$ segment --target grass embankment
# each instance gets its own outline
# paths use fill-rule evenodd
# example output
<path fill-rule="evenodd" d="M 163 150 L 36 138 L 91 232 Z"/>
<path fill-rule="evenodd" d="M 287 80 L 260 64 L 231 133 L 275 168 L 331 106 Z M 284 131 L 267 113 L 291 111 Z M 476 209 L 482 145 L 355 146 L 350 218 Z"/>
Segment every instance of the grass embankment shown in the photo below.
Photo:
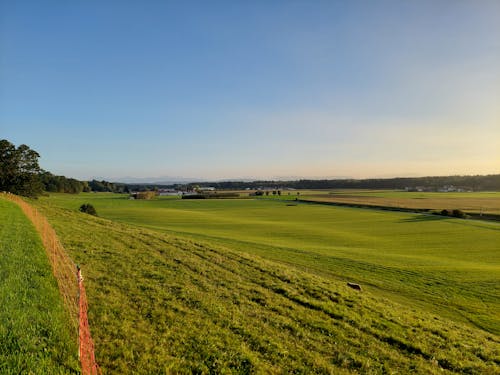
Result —
<path fill-rule="evenodd" d="M 416 308 L 399 305 L 368 291 L 361 293 L 347 288 L 344 282 L 312 274 L 227 247 L 219 246 L 207 241 L 183 239 L 159 232 L 92 217 L 73 211 L 41 204 L 42 209 L 56 229 L 66 248 L 83 267 L 90 304 L 90 322 L 95 341 L 98 361 L 103 369 L 111 373 L 155 373 L 172 372 L 305 373 L 444 373 L 449 372 L 496 373 L 500 362 L 500 342 L 497 336 Z M 186 223 L 194 216 L 187 214 L 190 210 L 184 206 L 187 217 L 176 211 Z M 111 199 L 109 205 L 119 208 L 124 202 Z M 133 202 L 144 208 L 156 202 Z M 230 223 L 231 219 L 221 209 L 218 214 Z M 132 210 L 122 218 L 129 218 L 140 212 Z M 95 203 L 99 214 L 107 210 Z M 145 210 L 154 216 L 156 211 Z"/>
<path fill-rule="evenodd" d="M 37 233 L 29 221 L 15 204 L 0 198 L 0 374 L 66 374 L 79 372 L 76 340 L 70 327 L 68 315 L 64 307 L 44 249 Z"/>

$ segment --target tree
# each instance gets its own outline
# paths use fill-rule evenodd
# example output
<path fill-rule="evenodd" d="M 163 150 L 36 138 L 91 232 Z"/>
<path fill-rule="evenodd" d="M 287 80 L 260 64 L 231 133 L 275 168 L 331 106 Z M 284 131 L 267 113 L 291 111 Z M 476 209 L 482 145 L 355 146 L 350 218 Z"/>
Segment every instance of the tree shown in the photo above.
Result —
<path fill-rule="evenodd" d="M 6 191 L 11 191 L 11 186 L 14 182 L 17 173 L 16 158 L 16 149 L 14 145 L 5 139 L 0 141 L 0 189 Z"/>
<path fill-rule="evenodd" d="M 41 170 L 38 163 L 39 154 L 27 146 L 23 144 L 16 148 L 13 144 L 4 139 L 0 141 L 0 190 L 26 196 L 35 197 L 41 193 L 43 188 L 40 178 Z"/>
<path fill-rule="evenodd" d="M 466 218 L 467 216 L 464 212 L 459 209 L 456 209 L 452 210 L 452 216 L 459 218 Z"/>

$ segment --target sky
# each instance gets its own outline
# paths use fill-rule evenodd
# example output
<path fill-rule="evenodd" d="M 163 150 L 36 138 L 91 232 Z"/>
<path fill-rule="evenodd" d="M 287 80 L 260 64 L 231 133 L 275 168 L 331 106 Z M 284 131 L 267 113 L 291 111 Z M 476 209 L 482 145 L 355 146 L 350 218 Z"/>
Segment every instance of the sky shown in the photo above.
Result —
<path fill-rule="evenodd" d="M 12 1 L 0 0 L 0 137 L 17 145 L 25 143 L 40 153 L 40 166 L 50 172 L 76 178 L 180 177 L 201 179 L 378 177 L 500 173 L 500 0 L 319 1 L 267 0 L 244 1 L 76 0 Z"/>

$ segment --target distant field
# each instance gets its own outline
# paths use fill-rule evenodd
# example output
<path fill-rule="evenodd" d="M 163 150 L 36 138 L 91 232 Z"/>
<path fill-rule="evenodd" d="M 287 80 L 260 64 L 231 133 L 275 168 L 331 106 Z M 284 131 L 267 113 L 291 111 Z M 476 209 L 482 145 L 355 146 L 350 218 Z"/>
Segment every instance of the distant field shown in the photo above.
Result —
<path fill-rule="evenodd" d="M 498 243 L 498 226 L 447 219 L 432 221 L 413 215 L 310 205 L 287 206 L 286 202 L 247 199 L 192 201 L 166 199 L 151 201 L 131 201 L 122 196 L 109 194 L 88 194 L 79 196 L 57 195 L 35 202 L 52 223 L 73 259 L 83 266 L 90 306 L 89 315 L 98 361 L 106 373 L 299 373 L 412 373 L 427 374 L 468 373 L 474 374 L 497 373 L 500 362 L 500 340 L 498 336 L 467 324 L 453 310 L 494 332 L 498 324 L 498 296 L 498 256 L 491 242 Z M 82 202 L 92 202 L 100 215 L 115 220 L 111 221 L 76 212 Z M 348 288 L 345 280 L 360 281 L 365 289 L 361 293 Z M 422 305 L 437 304 L 435 309 L 421 309 Z"/>
<path fill-rule="evenodd" d="M 459 209 L 468 213 L 477 213 L 500 215 L 500 192 L 475 192 L 471 193 L 441 192 L 420 192 L 386 191 L 350 190 L 341 190 L 339 191 L 324 191 L 319 193 L 310 191 L 300 194 L 302 198 L 326 202 L 334 202 L 354 204 L 361 204 L 381 206 L 436 210 L 449 209 L 447 210 Z"/>
<path fill-rule="evenodd" d="M 0 374 L 79 374 L 76 339 L 76 332 L 70 332 L 69 318 L 65 310 L 42 243 L 32 225 L 17 206 L 0 198 Z"/>
<path fill-rule="evenodd" d="M 302 204 L 291 206 L 294 202 L 246 199 L 240 200 L 174 200 L 132 201 L 123 196 L 108 194 L 89 194 L 76 196 L 55 195 L 45 201 L 49 204 L 76 210 L 82 202 L 92 202 L 102 217 L 159 231 L 204 240 L 296 267 L 311 273 L 336 279 L 358 281 L 378 294 L 405 303 L 420 306 L 460 321 L 466 321 L 491 332 L 500 333 L 500 254 L 497 247 L 500 242 L 500 226 L 495 223 L 487 223 L 422 215 L 361 209 Z"/>
<path fill-rule="evenodd" d="M 411 192 L 391 190 L 376 190 L 348 189 L 346 190 L 282 190 L 280 195 L 273 195 L 271 190 L 268 195 L 260 196 L 261 199 L 272 199 L 295 200 L 295 198 L 325 202 L 334 202 L 357 205 L 368 205 L 401 208 L 439 210 L 447 209 L 448 210 L 459 209 L 471 214 L 485 214 L 500 215 L 500 192 Z M 243 197 L 248 197 L 249 191 L 237 191 Z"/>

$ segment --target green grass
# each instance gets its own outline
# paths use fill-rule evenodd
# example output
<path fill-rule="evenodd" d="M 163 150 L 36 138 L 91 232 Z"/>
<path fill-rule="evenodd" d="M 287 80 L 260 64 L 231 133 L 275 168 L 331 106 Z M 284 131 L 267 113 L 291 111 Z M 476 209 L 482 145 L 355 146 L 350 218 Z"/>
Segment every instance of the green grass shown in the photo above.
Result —
<path fill-rule="evenodd" d="M 439 211 L 446 209 L 450 210 L 455 209 L 459 209 L 470 214 L 487 214 L 500 215 L 500 192 L 413 192 L 382 190 L 334 190 L 330 191 L 309 191 L 301 194 L 301 198 L 312 200 L 353 204 L 360 204 L 380 206 L 399 207 L 414 209 L 429 209 Z"/>
<path fill-rule="evenodd" d="M 322 189 L 320 190 L 283 190 L 280 197 L 283 198 L 288 197 L 295 198 L 299 192 L 299 197 L 324 196 L 332 196 L 330 195 L 345 196 L 373 197 L 388 198 L 428 199 L 435 198 L 466 199 L 500 199 L 500 192 L 495 191 L 467 192 L 409 192 L 402 190 L 380 190 L 358 189 Z M 264 195 L 263 198 L 279 198 L 279 196 L 270 194 L 269 196 Z"/>
<path fill-rule="evenodd" d="M 500 199 L 500 192 L 410 192 L 399 190 L 351 190 L 330 190 L 327 194 L 351 195 L 396 198 L 441 198 L 445 197 L 450 198 L 493 198 Z M 309 194 L 314 194 L 314 191 L 310 191 Z"/>
<path fill-rule="evenodd" d="M 329 266 L 317 261 L 313 271 L 305 271 L 306 267 L 295 265 L 292 258 L 276 263 L 250 251 L 251 246 L 240 248 L 242 239 L 222 245 L 225 235 L 249 236 L 252 241 L 276 238 L 278 242 L 295 232 L 298 243 L 305 244 L 306 234 L 300 231 L 289 210 L 306 210 L 300 214 L 304 221 L 315 219 L 316 224 L 329 215 L 308 206 L 290 207 L 278 202 L 244 201 L 129 201 L 113 195 L 89 195 L 85 196 L 58 196 L 36 203 L 50 220 L 73 259 L 82 265 L 90 304 L 89 316 L 98 361 L 105 372 L 153 374 L 170 373 L 374 373 L 404 373 L 439 374 L 452 372 L 477 374 L 498 373 L 500 362 L 500 341 L 498 336 L 411 305 L 401 305 L 379 295 L 374 287 L 360 293 L 348 288 L 344 282 L 329 276 Z M 85 199 L 96 206 L 98 214 L 136 223 L 132 225 L 93 217 L 77 212 L 77 208 Z M 207 234 L 182 238 L 176 232 L 194 232 L 195 225 Z M 319 227 L 315 245 L 310 245 L 308 252 L 322 242 Z M 292 229 L 285 229 L 282 217 L 287 217 Z M 257 232 L 266 227 L 269 231 L 259 237 Z M 258 221 L 263 221 L 263 226 L 252 228 Z M 137 225 L 151 225 L 154 231 Z M 164 232 L 170 226 L 174 235 Z M 268 250 L 280 250 L 271 244 Z M 411 226 L 419 223 L 402 221 Z M 357 241 L 367 241 L 366 235 Z"/>
<path fill-rule="evenodd" d="M 77 353 L 76 334 L 69 327 L 69 318 L 65 310 L 42 243 L 32 225 L 17 206 L 0 198 L 0 374 L 63 374 L 79 372 Z"/>
<path fill-rule="evenodd" d="M 272 260 L 324 277 L 360 282 L 374 293 L 403 303 L 421 307 L 459 321 L 466 321 L 492 333 L 500 334 L 500 254 L 497 247 L 500 242 L 500 224 L 469 220 L 451 219 L 436 216 L 302 204 L 290 206 L 283 202 L 271 200 L 173 200 L 129 201 L 125 196 L 106 194 L 90 194 L 78 196 L 56 195 L 46 201 L 50 204 L 76 210 L 82 202 L 90 201 L 101 216 L 114 220 L 149 228 L 157 231 L 199 239 Z"/>

